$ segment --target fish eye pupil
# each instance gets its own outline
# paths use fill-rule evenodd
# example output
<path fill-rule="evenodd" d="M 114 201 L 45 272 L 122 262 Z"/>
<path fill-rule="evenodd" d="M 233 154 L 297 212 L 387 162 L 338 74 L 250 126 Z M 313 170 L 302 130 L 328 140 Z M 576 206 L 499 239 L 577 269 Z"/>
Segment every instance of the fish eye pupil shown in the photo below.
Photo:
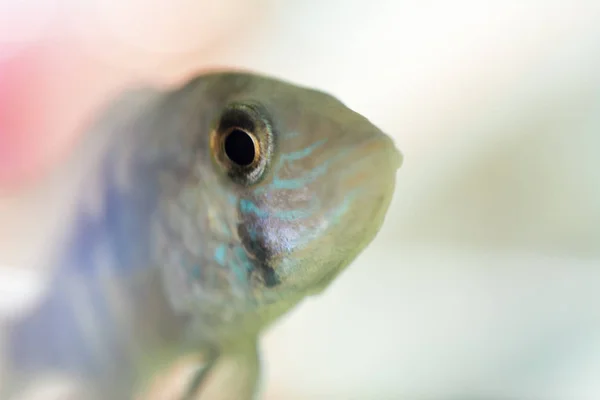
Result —
<path fill-rule="evenodd" d="M 274 137 L 267 111 L 261 105 L 251 102 L 247 104 L 234 102 L 230 104 L 222 111 L 217 120 L 211 122 L 212 128 L 209 135 L 208 145 L 211 158 L 219 169 L 235 184 L 245 187 L 254 185 L 261 181 L 270 164 L 274 143 Z"/>
<path fill-rule="evenodd" d="M 255 141 L 250 134 L 240 129 L 235 128 L 226 137 L 224 141 L 224 149 L 225 153 L 230 160 L 237 165 L 246 167 L 252 164 L 256 157 L 256 148 Z"/>

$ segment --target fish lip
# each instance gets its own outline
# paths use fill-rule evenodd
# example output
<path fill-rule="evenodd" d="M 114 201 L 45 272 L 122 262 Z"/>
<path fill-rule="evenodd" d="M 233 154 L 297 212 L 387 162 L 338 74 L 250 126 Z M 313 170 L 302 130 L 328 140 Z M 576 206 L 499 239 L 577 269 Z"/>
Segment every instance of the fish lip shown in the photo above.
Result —
<path fill-rule="evenodd" d="M 395 157 L 394 161 L 396 166 L 396 170 L 400 169 L 402 166 L 404 161 L 404 157 L 403 153 L 394 146 Z"/>
<path fill-rule="evenodd" d="M 404 155 L 396 146 L 393 139 L 389 136 L 383 133 L 359 146 L 361 151 L 368 150 L 376 159 L 380 159 L 383 157 L 389 159 L 394 170 L 398 170 L 403 164 L 404 160 Z"/>
<path fill-rule="evenodd" d="M 387 135 L 385 140 L 387 143 L 388 151 L 392 153 L 392 161 L 395 168 L 397 171 L 403 164 L 404 160 L 404 156 L 402 152 L 397 148 L 392 138 L 388 136 Z"/>

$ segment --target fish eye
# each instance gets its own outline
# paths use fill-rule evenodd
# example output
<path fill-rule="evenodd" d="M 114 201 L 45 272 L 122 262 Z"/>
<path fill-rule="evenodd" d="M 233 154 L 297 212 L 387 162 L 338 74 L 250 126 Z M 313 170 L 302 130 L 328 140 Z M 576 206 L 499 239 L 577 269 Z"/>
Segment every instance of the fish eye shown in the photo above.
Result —
<path fill-rule="evenodd" d="M 259 105 L 248 103 L 235 103 L 226 107 L 221 114 L 215 128 L 211 131 L 210 143 L 211 151 L 216 162 L 234 182 L 244 185 L 251 185 L 260 181 L 269 163 L 273 145 L 273 135 L 270 121 L 264 110 Z"/>
<path fill-rule="evenodd" d="M 254 163 L 260 155 L 260 146 L 257 139 L 254 135 L 238 127 L 235 127 L 224 135 L 223 144 L 225 154 L 231 162 L 241 167 L 248 167 Z"/>

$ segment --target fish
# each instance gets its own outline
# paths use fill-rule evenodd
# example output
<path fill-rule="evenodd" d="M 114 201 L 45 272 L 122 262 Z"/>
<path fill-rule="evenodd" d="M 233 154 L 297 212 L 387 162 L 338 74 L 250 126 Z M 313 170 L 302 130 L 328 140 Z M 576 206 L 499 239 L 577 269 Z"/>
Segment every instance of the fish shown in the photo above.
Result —
<path fill-rule="evenodd" d="M 158 375 L 183 357 L 195 356 L 193 371 L 175 398 L 255 399 L 260 395 L 261 365 L 259 339 L 263 331 L 305 299 L 323 292 L 377 236 L 388 212 L 403 157 L 392 139 L 367 119 L 328 93 L 257 73 L 225 70 L 199 74 L 172 88 L 141 86 L 125 90 L 99 112 L 82 136 L 81 142 L 95 142 L 96 156 L 78 184 L 73 214 L 53 260 L 48 286 L 38 304 L 12 321 L 6 332 L 8 380 L 2 399 L 36 386 L 45 377 L 63 377 L 77 383 L 72 399 L 137 399 Z"/>

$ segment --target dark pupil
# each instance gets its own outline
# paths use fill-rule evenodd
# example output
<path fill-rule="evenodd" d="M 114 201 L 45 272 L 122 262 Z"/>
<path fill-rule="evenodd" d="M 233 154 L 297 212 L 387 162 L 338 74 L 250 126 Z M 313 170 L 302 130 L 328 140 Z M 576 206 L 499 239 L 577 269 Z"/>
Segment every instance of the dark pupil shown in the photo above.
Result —
<path fill-rule="evenodd" d="M 239 129 L 234 129 L 226 138 L 224 144 L 224 149 L 227 156 L 232 162 L 242 166 L 248 166 L 255 160 L 255 148 L 254 143 L 249 134 Z"/>

